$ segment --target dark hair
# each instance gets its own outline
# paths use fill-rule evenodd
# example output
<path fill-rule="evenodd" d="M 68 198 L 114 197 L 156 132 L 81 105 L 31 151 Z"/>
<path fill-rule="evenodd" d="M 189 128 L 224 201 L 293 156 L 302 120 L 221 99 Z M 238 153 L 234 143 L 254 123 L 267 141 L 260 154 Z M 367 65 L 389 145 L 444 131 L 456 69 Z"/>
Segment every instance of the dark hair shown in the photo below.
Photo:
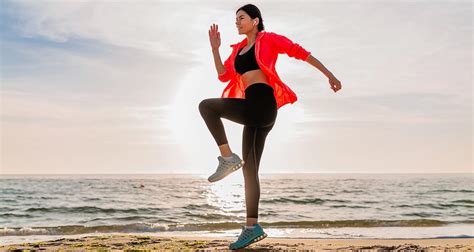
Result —
<path fill-rule="evenodd" d="M 237 9 L 236 13 L 241 10 L 245 11 L 249 16 L 253 19 L 257 17 L 259 18 L 258 29 L 258 31 L 260 31 L 264 30 L 263 20 L 261 14 L 260 10 L 254 5 L 252 4 L 247 4 Z"/>

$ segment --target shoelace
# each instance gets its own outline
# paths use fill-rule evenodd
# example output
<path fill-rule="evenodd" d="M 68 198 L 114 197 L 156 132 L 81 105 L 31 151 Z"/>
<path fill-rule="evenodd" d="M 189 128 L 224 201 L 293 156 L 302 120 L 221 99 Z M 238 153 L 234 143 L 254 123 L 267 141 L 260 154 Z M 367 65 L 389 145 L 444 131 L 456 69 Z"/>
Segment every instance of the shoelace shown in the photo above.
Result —
<path fill-rule="evenodd" d="M 252 234 L 252 230 L 248 229 L 247 229 L 243 227 L 242 230 L 243 228 L 243 230 L 238 240 L 240 241 L 241 240 L 247 239 Z"/>
<path fill-rule="evenodd" d="M 222 158 L 221 160 L 220 158 L 221 162 L 221 163 L 226 164 L 231 164 L 235 162 L 231 161 L 228 161 Z"/>
<path fill-rule="evenodd" d="M 232 161 L 228 161 L 221 157 L 219 157 L 220 164 L 219 165 L 216 171 L 217 173 L 221 172 L 228 171 L 226 170 L 230 167 L 227 165 L 231 164 L 235 164 L 237 162 Z"/>

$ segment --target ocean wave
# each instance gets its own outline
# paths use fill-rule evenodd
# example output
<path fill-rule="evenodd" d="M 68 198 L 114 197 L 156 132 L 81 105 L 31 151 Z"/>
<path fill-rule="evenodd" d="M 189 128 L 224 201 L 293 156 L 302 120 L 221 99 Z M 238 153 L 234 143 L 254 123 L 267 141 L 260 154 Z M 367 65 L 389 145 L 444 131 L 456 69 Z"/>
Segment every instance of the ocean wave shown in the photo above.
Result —
<path fill-rule="evenodd" d="M 181 208 L 183 208 L 189 210 L 198 210 L 207 209 L 216 210 L 220 210 L 220 208 L 218 207 L 207 204 L 189 204 L 187 205 Z"/>
<path fill-rule="evenodd" d="M 403 216 L 412 216 L 424 218 L 439 216 L 441 215 L 436 213 L 432 212 L 434 213 L 420 212 L 415 212 L 413 213 L 400 214 Z"/>
<path fill-rule="evenodd" d="M 24 218 L 32 218 L 37 217 L 32 215 L 26 214 L 22 214 L 6 213 L 2 213 L 4 214 L 0 214 L 0 217 L 4 217 L 8 218 L 6 217 L 13 218 L 11 217 Z"/>
<path fill-rule="evenodd" d="M 54 213 L 87 213 L 91 214 L 102 213 L 108 213 L 106 214 L 113 213 L 156 213 L 161 211 L 163 209 L 157 208 L 129 208 L 125 209 L 111 208 L 103 208 L 91 206 L 82 206 L 78 207 L 35 207 L 24 210 L 26 212 Z"/>
<path fill-rule="evenodd" d="M 371 207 L 359 205 L 332 205 L 329 207 L 334 208 L 371 208 Z"/>
<path fill-rule="evenodd" d="M 178 231 L 207 231 L 220 230 L 241 229 L 241 222 L 208 222 L 206 223 L 187 223 L 183 224 L 177 223 L 166 224 L 162 223 L 158 224 L 150 223 L 136 223 L 120 225 L 103 225 L 93 226 L 75 225 L 47 227 L 5 227 L 0 230 L 0 236 L 29 235 L 68 235 L 100 232 L 103 233 L 112 233 L 155 232 Z M 329 228 L 352 227 L 414 227 L 441 226 L 453 223 L 451 222 L 428 219 L 418 219 L 416 220 L 342 220 L 328 221 L 324 220 L 318 221 L 259 222 L 263 226 L 270 228 Z M 472 223 L 471 220 L 466 222 L 455 222 L 458 223 Z"/>
<path fill-rule="evenodd" d="M 146 215 L 134 215 L 130 216 L 126 216 L 108 217 L 98 217 L 86 220 L 83 220 L 78 223 L 87 223 L 99 221 L 132 221 L 155 222 L 161 221 L 166 222 L 171 222 L 164 219 L 157 217 L 153 215 L 148 216 Z"/>
<path fill-rule="evenodd" d="M 283 203 L 304 204 L 312 204 L 321 205 L 325 203 L 326 202 L 345 203 L 349 203 L 351 201 L 343 200 L 333 200 L 329 199 L 313 198 L 304 198 L 300 199 L 287 197 L 278 197 L 280 198 L 265 199 L 261 199 L 260 202 L 263 203 Z"/>
<path fill-rule="evenodd" d="M 367 191 L 361 190 L 342 190 L 341 193 L 363 193 Z"/>
<path fill-rule="evenodd" d="M 474 193 L 474 190 L 462 189 L 458 190 L 446 189 L 440 189 L 438 190 L 433 190 L 428 192 L 432 192 L 438 193 L 447 192 L 452 192 L 459 193 L 457 192 L 466 193 Z"/>
<path fill-rule="evenodd" d="M 458 203 L 463 203 L 470 204 L 474 204 L 474 200 L 455 200 L 451 202 Z"/>
<path fill-rule="evenodd" d="M 413 204 L 411 205 L 407 204 L 395 205 L 391 207 L 398 208 L 413 208 L 442 209 L 456 208 L 463 207 L 470 208 L 474 208 L 474 205 L 458 204 L 448 204 L 450 203 L 445 204 L 441 203 L 437 204 L 431 203 L 426 203 L 422 204 Z M 466 203 L 466 201 L 453 201 L 451 202 L 462 203 Z"/>

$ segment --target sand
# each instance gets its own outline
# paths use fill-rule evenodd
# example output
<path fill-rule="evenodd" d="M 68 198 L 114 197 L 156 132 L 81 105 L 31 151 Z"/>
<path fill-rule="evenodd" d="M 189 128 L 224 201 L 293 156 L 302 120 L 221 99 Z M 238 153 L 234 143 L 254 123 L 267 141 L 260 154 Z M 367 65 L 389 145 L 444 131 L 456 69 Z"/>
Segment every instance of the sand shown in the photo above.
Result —
<path fill-rule="evenodd" d="M 210 251 L 218 250 L 221 251 L 228 251 L 228 244 L 236 239 L 236 237 L 224 238 L 181 236 L 172 237 L 137 234 L 110 234 L 112 235 L 86 236 L 79 238 L 64 238 L 47 241 L 0 246 L 0 251 L 31 250 L 62 250 L 73 251 L 96 250 L 100 249 L 109 250 L 137 250 Z M 345 251 L 357 250 L 360 251 L 408 251 L 473 251 L 474 238 L 452 238 L 430 239 L 309 239 L 287 238 L 274 238 L 268 237 L 258 242 L 254 243 L 239 251 L 252 250 L 270 251 L 275 250 L 298 251 L 326 251 L 330 250 Z"/>

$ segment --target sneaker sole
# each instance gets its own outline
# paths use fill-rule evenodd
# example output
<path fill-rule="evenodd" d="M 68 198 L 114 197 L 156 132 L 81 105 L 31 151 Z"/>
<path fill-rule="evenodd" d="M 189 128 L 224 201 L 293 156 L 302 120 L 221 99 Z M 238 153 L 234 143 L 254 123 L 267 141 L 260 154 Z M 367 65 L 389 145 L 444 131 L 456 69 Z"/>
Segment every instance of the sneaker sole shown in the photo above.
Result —
<path fill-rule="evenodd" d="M 237 248 L 233 248 L 232 250 L 236 249 L 240 249 L 248 246 L 263 239 L 267 237 L 267 234 L 265 233 L 262 235 L 257 237 L 252 240 L 247 244 L 244 246 L 239 247 Z"/>
<path fill-rule="evenodd" d="M 220 180 L 224 178 L 233 172 L 241 168 L 242 168 L 245 163 L 244 159 L 243 161 L 242 159 L 241 162 L 235 165 L 230 169 L 228 170 L 230 171 L 224 174 L 220 177 L 215 178 L 212 180 L 208 179 L 209 182 L 215 182 Z"/>

